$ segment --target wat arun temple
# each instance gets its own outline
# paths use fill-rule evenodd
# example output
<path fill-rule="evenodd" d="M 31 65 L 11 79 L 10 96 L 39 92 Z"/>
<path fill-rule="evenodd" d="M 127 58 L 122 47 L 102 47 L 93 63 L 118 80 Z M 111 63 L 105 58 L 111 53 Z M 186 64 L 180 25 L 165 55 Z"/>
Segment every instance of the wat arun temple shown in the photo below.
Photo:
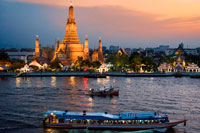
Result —
<path fill-rule="evenodd" d="M 98 61 L 102 64 L 104 62 L 102 48 L 102 43 L 100 38 L 99 42 L 98 53 L 95 49 L 91 57 L 90 56 L 89 52 L 88 39 L 86 35 L 85 44 L 84 48 L 83 45 L 80 41 L 78 36 L 77 29 L 76 21 L 74 17 L 74 8 L 72 5 L 72 3 L 70 3 L 69 12 L 69 17 L 67 21 L 65 35 L 63 40 L 61 43 L 58 39 L 56 45 L 56 47 L 53 56 L 53 57 L 51 61 L 58 60 L 64 65 L 69 65 L 75 62 L 79 58 L 77 57 L 81 57 L 85 60 L 94 61 Z M 39 51 L 38 40 L 39 42 L 38 36 L 36 40 L 35 51 L 35 55 L 38 58 L 39 53 L 36 53 Z"/>

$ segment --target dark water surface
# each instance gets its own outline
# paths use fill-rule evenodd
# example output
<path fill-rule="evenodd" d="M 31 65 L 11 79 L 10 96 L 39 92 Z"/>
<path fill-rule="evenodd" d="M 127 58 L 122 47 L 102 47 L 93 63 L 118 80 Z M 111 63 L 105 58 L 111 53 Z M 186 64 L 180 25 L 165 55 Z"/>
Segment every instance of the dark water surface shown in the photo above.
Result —
<path fill-rule="evenodd" d="M 180 119 L 187 118 L 188 122 L 186 128 L 181 125 L 177 126 L 170 132 L 183 133 L 181 132 L 196 133 L 200 132 L 200 79 L 192 79 L 188 77 L 179 78 L 169 77 L 158 78 L 122 77 L 109 77 L 105 79 L 89 79 L 81 77 L 44 77 L 42 78 L 38 77 L 24 78 L 20 77 L 18 78 L 0 78 L 0 132 L 7 132 L 11 133 L 18 132 L 18 133 L 25 132 L 46 132 L 50 133 L 69 132 L 111 132 L 118 132 L 116 131 L 99 131 L 77 130 L 59 130 L 43 129 L 42 125 L 43 115 L 43 106 L 50 110 L 61 110 L 82 111 L 82 110 L 114 113 L 124 112 L 145 111 L 156 111 L 168 114 L 171 119 Z M 97 88 L 105 86 L 113 85 L 120 88 L 120 94 L 118 98 L 117 96 L 111 97 L 91 97 L 84 94 L 88 91 L 90 87 Z M 148 131 L 138 131 L 141 132 L 155 132 L 150 130 Z"/>

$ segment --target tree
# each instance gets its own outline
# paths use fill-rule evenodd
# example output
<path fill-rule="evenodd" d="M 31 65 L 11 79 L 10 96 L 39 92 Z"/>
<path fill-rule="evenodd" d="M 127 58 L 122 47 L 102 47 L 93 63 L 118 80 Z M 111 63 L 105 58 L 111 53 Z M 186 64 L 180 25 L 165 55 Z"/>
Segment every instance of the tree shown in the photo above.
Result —
<path fill-rule="evenodd" d="M 7 53 L 1 52 L 0 53 L 0 66 L 11 66 L 11 62 L 9 57 Z"/>
<path fill-rule="evenodd" d="M 62 63 L 60 61 L 56 59 L 55 61 L 54 59 L 54 61 L 50 63 L 50 68 L 55 69 L 61 69 L 60 63 Z"/>
<path fill-rule="evenodd" d="M 100 67 L 101 63 L 98 61 L 94 61 L 96 62 L 92 62 L 91 65 L 95 68 Z"/>
<path fill-rule="evenodd" d="M 12 62 L 12 67 L 14 70 L 19 69 L 23 67 L 24 67 L 25 63 L 23 60 L 20 60 Z"/>
<path fill-rule="evenodd" d="M 152 57 L 148 57 L 148 56 L 144 58 L 143 61 L 143 62 L 146 66 L 144 69 L 148 71 L 149 71 L 153 70 L 154 64 L 153 62 L 153 58 Z"/>
<path fill-rule="evenodd" d="M 53 49 L 47 46 L 45 47 L 43 47 L 42 52 L 42 57 L 48 58 L 47 59 L 49 63 L 53 57 Z"/>
<path fill-rule="evenodd" d="M 133 69 L 134 71 L 138 71 L 140 68 L 141 63 L 142 65 L 142 57 L 138 56 L 140 55 L 135 55 L 132 59 L 132 61 L 131 61 L 133 64 Z"/>
<path fill-rule="evenodd" d="M 1 52 L 0 53 L 0 61 L 10 61 L 10 59 L 7 53 Z"/>
<path fill-rule="evenodd" d="M 82 66 L 83 62 L 83 57 L 79 57 L 78 55 L 78 58 L 75 63 L 76 70 L 77 69 L 80 71 L 83 65 Z"/>

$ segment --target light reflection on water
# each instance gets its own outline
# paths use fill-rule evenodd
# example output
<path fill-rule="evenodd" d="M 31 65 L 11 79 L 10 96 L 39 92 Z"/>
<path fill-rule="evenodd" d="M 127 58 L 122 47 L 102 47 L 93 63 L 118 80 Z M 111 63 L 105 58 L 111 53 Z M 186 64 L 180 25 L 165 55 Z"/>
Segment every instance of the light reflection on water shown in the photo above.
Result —
<path fill-rule="evenodd" d="M 0 131 L 13 132 L 27 132 L 31 131 L 36 132 L 62 132 L 62 130 L 42 129 L 42 113 L 44 112 L 43 107 L 46 107 L 50 110 L 65 110 L 80 111 L 84 110 L 98 112 L 118 113 L 121 112 L 148 111 L 157 111 L 161 113 L 168 114 L 171 119 L 183 119 L 184 117 L 188 119 L 187 127 L 183 129 L 183 125 L 175 127 L 173 132 L 200 132 L 199 124 L 200 122 L 200 84 L 199 79 L 193 79 L 185 77 L 181 78 L 165 77 L 167 78 L 145 78 L 139 77 L 135 78 L 129 77 L 113 77 L 96 79 L 79 77 L 44 77 L 43 78 L 37 77 L 15 78 L 0 78 L 0 110 L 0 118 L 2 119 L 0 122 Z M 105 86 L 113 85 L 120 88 L 120 93 L 119 97 L 115 96 L 111 97 L 93 97 L 86 95 L 90 87 L 93 88 L 99 88 Z M 95 131 L 79 130 L 63 130 L 69 132 L 93 132 Z M 118 132 L 116 131 L 103 131 L 106 132 Z M 147 131 L 139 131 L 143 133 Z"/>
<path fill-rule="evenodd" d="M 56 78 L 57 77 L 53 76 L 51 78 L 51 85 L 52 87 L 56 87 Z"/>
<path fill-rule="evenodd" d="M 20 87 L 21 79 L 22 78 L 17 77 L 16 80 L 16 87 Z"/>

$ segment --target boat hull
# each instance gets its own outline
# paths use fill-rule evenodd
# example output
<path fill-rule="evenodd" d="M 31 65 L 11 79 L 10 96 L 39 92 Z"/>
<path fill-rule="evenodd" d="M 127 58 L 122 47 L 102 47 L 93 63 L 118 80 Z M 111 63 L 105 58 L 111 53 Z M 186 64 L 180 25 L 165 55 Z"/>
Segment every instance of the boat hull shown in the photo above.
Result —
<path fill-rule="evenodd" d="M 44 123 L 44 127 L 49 128 L 57 128 L 74 129 L 83 129 L 100 130 L 144 130 L 151 129 L 166 128 L 170 128 L 182 123 L 186 124 L 186 120 L 181 120 L 177 121 L 165 123 L 153 124 L 142 124 L 126 125 L 115 124 L 113 125 L 105 124 L 101 125 L 97 124 L 66 124 L 62 123 L 58 124 Z"/>
<path fill-rule="evenodd" d="M 86 75 L 83 77 L 88 78 L 106 78 L 106 75 Z"/>
<path fill-rule="evenodd" d="M 88 95 L 95 96 L 108 96 L 106 95 L 114 96 L 119 96 L 119 90 L 115 91 L 104 92 L 106 93 L 102 92 L 95 92 L 93 93 L 89 92 Z"/>

